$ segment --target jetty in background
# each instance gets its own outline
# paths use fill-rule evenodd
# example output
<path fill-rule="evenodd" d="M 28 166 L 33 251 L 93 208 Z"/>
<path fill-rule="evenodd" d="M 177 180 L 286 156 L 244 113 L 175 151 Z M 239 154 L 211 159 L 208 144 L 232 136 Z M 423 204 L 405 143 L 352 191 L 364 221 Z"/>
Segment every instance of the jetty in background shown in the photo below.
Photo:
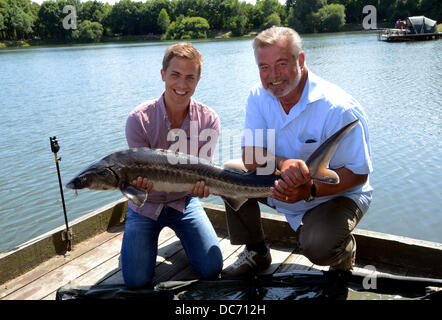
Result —
<path fill-rule="evenodd" d="M 438 31 L 437 22 L 424 16 L 417 16 L 413 17 L 408 17 L 404 22 L 400 21 L 394 28 L 381 30 L 378 34 L 378 40 L 382 41 L 393 42 L 417 41 L 428 40 L 436 40 L 441 38 L 442 33 Z"/>

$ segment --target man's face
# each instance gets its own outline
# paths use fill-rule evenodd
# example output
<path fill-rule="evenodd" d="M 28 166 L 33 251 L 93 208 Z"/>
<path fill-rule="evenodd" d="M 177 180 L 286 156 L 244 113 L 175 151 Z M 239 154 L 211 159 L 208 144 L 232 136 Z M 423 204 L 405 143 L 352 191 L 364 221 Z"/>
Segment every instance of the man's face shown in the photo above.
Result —
<path fill-rule="evenodd" d="M 182 105 L 188 105 L 200 78 L 198 64 L 190 59 L 175 57 L 170 60 L 170 61 L 166 71 L 161 70 L 162 79 L 165 83 L 166 90 L 165 91 L 166 99 L 173 104 Z"/>
<path fill-rule="evenodd" d="M 303 66 L 304 60 L 304 56 L 302 52 L 300 53 L 299 58 L 300 63 L 294 58 L 290 50 L 287 46 L 285 41 L 280 41 L 279 43 L 257 49 L 257 60 L 261 81 L 263 86 L 269 93 L 278 98 L 284 97 L 297 87 L 301 78 L 301 70 L 300 65 Z"/>

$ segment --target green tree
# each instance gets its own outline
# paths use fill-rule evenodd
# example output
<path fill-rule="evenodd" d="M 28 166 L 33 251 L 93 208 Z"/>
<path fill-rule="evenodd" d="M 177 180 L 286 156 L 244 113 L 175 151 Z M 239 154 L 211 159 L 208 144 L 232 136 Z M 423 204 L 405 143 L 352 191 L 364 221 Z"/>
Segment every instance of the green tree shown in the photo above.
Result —
<path fill-rule="evenodd" d="M 417 7 L 418 5 L 416 0 L 396 0 L 394 4 L 394 9 L 389 19 L 391 21 L 395 21 L 398 19 L 404 19 L 407 17 L 416 15 Z"/>
<path fill-rule="evenodd" d="M 61 34 L 63 34 L 63 28 L 61 23 L 62 19 L 62 11 L 59 10 L 59 7 L 56 2 L 48 1 L 42 2 L 42 4 L 38 13 L 38 17 L 40 33 L 42 38 L 48 39 L 52 39 L 61 38 Z"/>
<path fill-rule="evenodd" d="M 281 20 L 280 16 L 276 13 L 273 13 L 265 19 L 264 24 L 264 28 L 268 28 L 274 26 L 280 26 L 281 24 Z"/>
<path fill-rule="evenodd" d="M 313 17 L 313 13 L 316 12 L 326 4 L 328 0 L 288 0 L 286 3 L 286 7 L 289 8 L 288 19 L 288 25 L 293 28 L 300 33 L 310 33 L 314 32 Z"/>
<path fill-rule="evenodd" d="M 209 23 L 205 18 L 199 17 L 185 17 L 182 15 L 177 18 L 177 20 L 172 22 L 163 37 L 164 39 L 177 40 L 198 39 L 203 38 L 207 38 L 207 33 L 210 29 Z"/>
<path fill-rule="evenodd" d="M 224 22 L 221 7 L 222 2 L 223 4 L 223 0 L 207 0 L 207 9 L 208 19 L 207 17 L 208 22 L 213 29 L 219 30 L 223 29 Z"/>
<path fill-rule="evenodd" d="M 81 3 L 77 0 L 58 0 L 56 1 L 47 1 L 43 2 L 38 12 L 37 22 L 38 32 L 41 38 L 47 39 L 64 40 L 68 40 L 72 39 L 72 33 L 73 29 L 65 29 L 63 26 L 63 21 L 66 16 L 67 18 L 67 13 L 63 13 L 63 8 L 68 5 L 72 5 L 76 8 L 81 8 Z"/>
<path fill-rule="evenodd" d="M 159 29 L 161 33 L 165 33 L 170 24 L 170 19 L 166 9 L 164 7 L 160 12 L 158 16 L 157 21 L 158 29 Z"/>
<path fill-rule="evenodd" d="M 244 34 L 249 23 L 247 11 L 245 2 L 240 2 L 237 0 L 229 0 L 221 3 L 220 10 L 220 16 L 222 20 L 222 25 L 221 29 L 226 30 L 230 30 L 234 36 L 238 36 Z"/>
<path fill-rule="evenodd" d="M 100 41 L 103 34 L 103 26 L 98 22 L 92 22 L 88 20 L 84 20 L 79 24 L 77 29 L 73 31 L 73 32 L 72 36 L 74 40 L 78 40 L 81 42 L 98 42 Z"/>
<path fill-rule="evenodd" d="M 277 0 L 257 0 L 256 4 L 253 9 L 253 15 L 252 22 L 254 27 L 260 29 L 265 29 L 269 22 L 270 24 L 269 17 L 273 15 L 272 19 L 275 20 L 275 14 L 279 16 L 280 20 L 279 24 L 286 19 L 286 11 L 283 5 Z"/>
<path fill-rule="evenodd" d="M 335 32 L 340 30 L 344 26 L 345 22 L 345 9 L 344 5 L 338 4 L 329 4 L 318 10 L 317 12 L 313 13 L 313 21 L 315 29 L 320 32 Z"/>
<path fill-rule="evenodd" d="M 143 34 L 152 33 L 156 34 L 163 33 L 158 26 L 158 18 L 160 13 L 162 9 L 165 9 L 168 14 L 170 20 L 172 21 L 176 19 L 175 13 L 177 4 L 178 4 L 177 0 L 170 1 L 168 0 L 151 0 L 145 2 L 141 4 L 140 11 L 140 29 Z"/>
<path fill-rule="evenodd" d="M 12 30 L 15 34 L 14 39 L 24 39 L 28 35 L 32 33 L 33 22 L 33 18 L 29 15 L 24 12 L 20 7 L 14 6 L 9 10 L 9 23 Z"/>
<path fill-rule="evenodd" d="M 180 38 L 182 39 L 186 39 L 184 38 L 192 39 L 196 39 L 207 38 L 207 33 L 210 29 L 208 22 L 205 18 L 199 17 L 188 17 L 183 19 L 184 28 L 185 32 L 185 35 Z"/>
<path fill-rule="evenodd" d="M 442 23 L 442 1 L 438 0 L 421 0 L 419 4 L 419 10 L 421 14 L 427 16 L 427 17 L 437 21 L 438 23 Z"/>
<path fill-rule="evenodd" d="M 104 3 L 95 0 L 93 1 L 88 1 L 81 4 L 81 10 L 79 10 L 78 14 L 79 20 L 83 21 L 88 20 L 92 22 L 99 22 L 101 25 L 107 14 L 109 14 L 109 7 L 106 7 Z"/>
<path fill-rule="evenodd" d="M 122 0 L 116 3 L 115 3 L 109 15 L 109 23 L 114 33 L 120 33 L 126 35 L 134 35 L 141 34 L 142 28 L 141 30 L 142 2 L 133 2 L 130 0 Z"/>
<path fill-rule="evenodd" d="M 6 25 L 4 23 L 4 18 L 2 13 L 0 13 L 0 39 L 5 39 L 6 37 Z"/>

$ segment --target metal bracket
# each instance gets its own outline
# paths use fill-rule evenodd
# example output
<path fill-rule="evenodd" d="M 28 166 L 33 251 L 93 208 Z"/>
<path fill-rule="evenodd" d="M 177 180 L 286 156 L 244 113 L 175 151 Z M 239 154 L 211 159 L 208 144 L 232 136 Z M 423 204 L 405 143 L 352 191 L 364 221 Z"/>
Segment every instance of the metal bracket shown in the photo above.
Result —
<path fill-rule="evenodd" d="M 63 242 L 64 241 L 68 241 L 72 240 L 73 234 L 71 230 L 67 231 L 68 230 L 63 230 L 61 234 Z"/>

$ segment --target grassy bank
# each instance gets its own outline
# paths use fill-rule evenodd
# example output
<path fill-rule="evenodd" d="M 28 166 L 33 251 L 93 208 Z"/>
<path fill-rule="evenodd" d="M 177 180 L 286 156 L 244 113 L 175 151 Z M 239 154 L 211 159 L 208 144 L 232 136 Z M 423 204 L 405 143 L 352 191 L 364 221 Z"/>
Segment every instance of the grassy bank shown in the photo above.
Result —
<path fill-rule="evenodd" d="M 5 41 L 0 41 L 0 50 L 1 48 L 16 47 L 28 47 L 32 45 L 28 42 L 31 40 L 25 40 L 13 41 L 3 40 Z"/>
<path fill-rule="evenodd" d="M 31 39 L 27 40 L 11 41 L 6 40 L 0 41 L 0 48 L 21 47 L 55 45 L 95 44 L 115 42 L 132 42 L 155 41 L 161 41 L 161 35 L 150 34 L 148 35 L 129 35 L 113 37 L 109 37 L 103 36 L 100 42 L 82 42 L 58 40 L 39 40 Z M 260 30 L 254 30 L 246 34 L 238 37 L 232 36 L 232 32 L 228 31 L 210 31 L 206 40 L 223 39 L 241 39 L 255 37 Z M 351 32 L 364 31 L 361 24 L 346 24 L 339 32 Z M 438 31 L 442 33 L 442 23 L 438 25 Z M 386 24 L 378 27 L 388 27 L 389 23 L 384 23 Z"/>
<path fill-rule="evenodd" d="M 438 32 L 442 32 L 442 24 L 441 22 L 438 26 Z"/>
<path fill-rule="evenodd" d="M 114 42 L 131 42 L 154 41 L 161 41 L 161 34 L 149 34 L 147 35 L 129 35 L 113 37 L 109 37 L 103 36 L 99 42 L 82 42 L 76 41 L 54 40 L 40 40 L 32 39 L 16 41 L 0 41 L 0 48 L 17 47 L 42 46 L 47 45 L 86 44 L 96 44 Z M 207 40 L 220 39 L 240 39 L 255 37 L 260 30 L 253 30 L 241 36 L 233 36 L 231 31 L 209 30 Z M 364 30 L 360 24 L 346 24 L 340 32 L 360 31 Z"/>
<path fill-rule="evenodd" d="M 75 41 L 53 40 L 35 40 L 35 39 L 15 41 L 0 41 L 0 48 L 12 48 L 36 46 L 55 45 L 64 45 L 87 44 L 99 44 L 115 42 L 144 42 L 161 41 L 161 35 L 126 35 L 128 36 L 109 37 L 103 36 L 100 42 L 81 42 Z M 196 39 L 199 40 L 230 39 L 231 38 L 239 39 L 248 38 L 256 36 L 257 32 L 251 32 L 242 36 L 238 37 L 233 37 L 231 32 L 214 32 L 209 35 L 207 39 Z M 163 40 L 166 41 L 171 41 L 169 40 Z"/>

